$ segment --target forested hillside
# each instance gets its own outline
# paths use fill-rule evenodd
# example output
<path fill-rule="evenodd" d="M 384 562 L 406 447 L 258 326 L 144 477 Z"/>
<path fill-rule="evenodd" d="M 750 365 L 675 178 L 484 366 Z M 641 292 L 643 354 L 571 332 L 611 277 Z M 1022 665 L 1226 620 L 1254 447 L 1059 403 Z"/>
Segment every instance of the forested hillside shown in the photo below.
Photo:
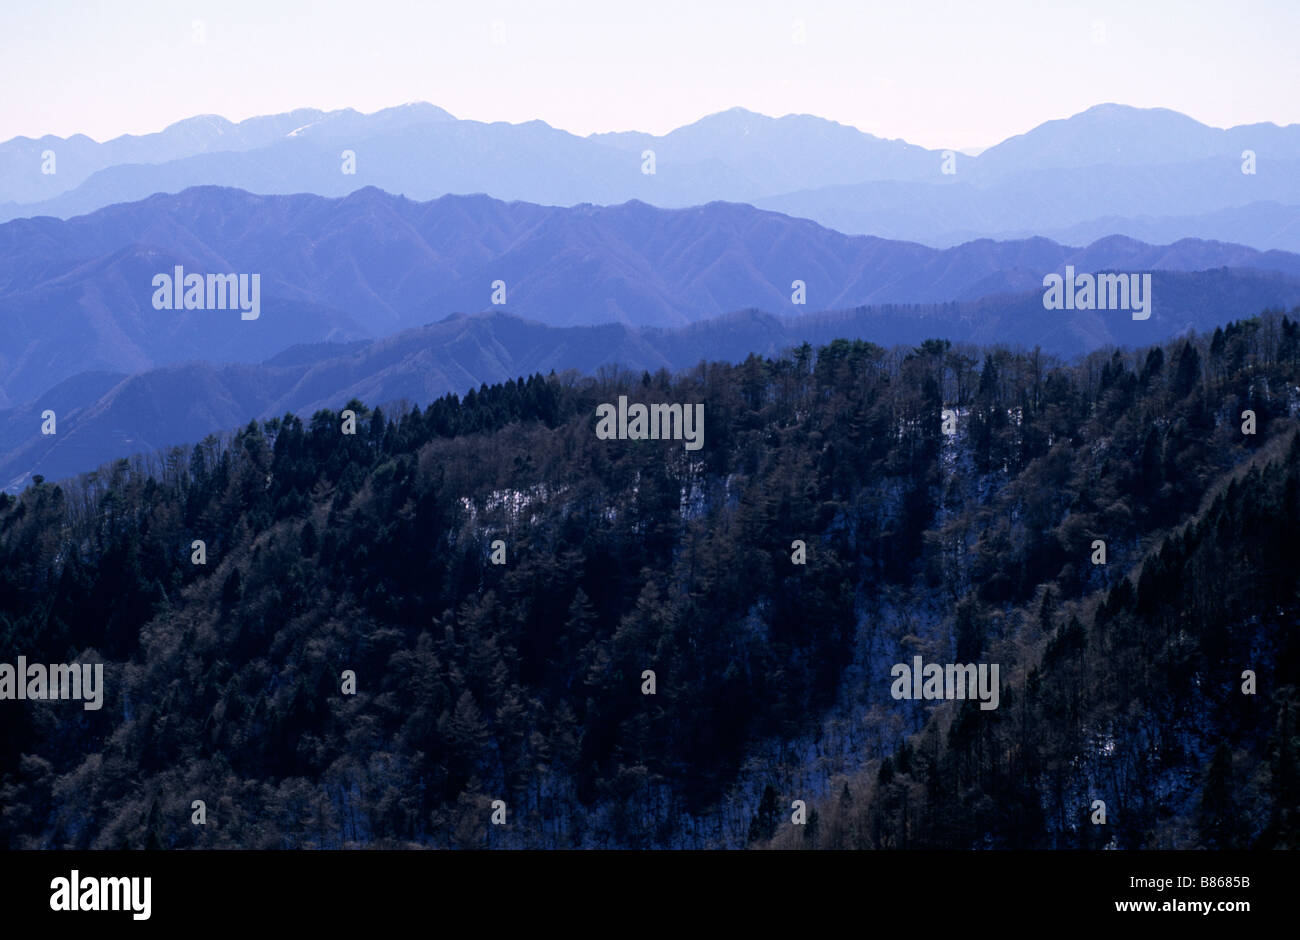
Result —
<path fill-rule="evenodd" d="M 72 483 L 40 481 L 0 504 L 0 649 L 36 662 L 105 661 L 104 708 L 91 712 L 72 702 L 8 702 L 0 745 L 0 842 L 11 847 L 666 846 L 1295 846 L 1299 748 L 1296 725 L 1300 327 L 1292 315 L 1267 315 L 1140 352 L 1104 351 L 1067 364 L 1041 353 L 930 342 L 893 350 L 847 341 L 678 374 L 537 375 L 387 414 L 354 401 L 355 435 L 336 411 L 262 422 L 143 463 L 120 462 Z M 1002 664 L 1001 706 L 894 701 L 889 666 L 912 657 Z M 595 408 L 623 395 L 636 402 L 705 403 L 704 443 L 597 439 Z M 836 755 L 852 772 L 787 793 L 792 768 L 765 764 L 758 779 L 747 757 L 777 741 L 795 766 L 824 750 L 817 728 L 831 709 L 848 710 L 869 740 Z M 792 799 L 810 804 L 808 825 L 790 826 Z M 1092 800 L 1106 801 L 1107 825 L 1089 823 Z M 493 800 L 506 802 L 506 825 L 491 824 Z M 1256 673 L 1257 694 L 1241 694 L 1245 669 Z M 206 824 L 192 823 L 192 801 L 206 802 Z"/>

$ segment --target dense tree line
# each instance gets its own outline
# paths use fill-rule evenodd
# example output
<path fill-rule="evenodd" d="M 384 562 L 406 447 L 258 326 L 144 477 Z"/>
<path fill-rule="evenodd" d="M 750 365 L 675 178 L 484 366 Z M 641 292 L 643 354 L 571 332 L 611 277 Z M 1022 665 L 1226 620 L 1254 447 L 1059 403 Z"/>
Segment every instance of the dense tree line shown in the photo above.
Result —
<path fill-rule="evenodd" d="M 1078 819 L 1084 791 L 1113 793 L 1114 827 L 1125 845 L 1187 840 L 1216 845 L 1294 839 L 1294 677 L 1295 552 L 1282 544 L 1295 519 L 1293 439 L 1300 360 L 1300 326 L 1271 314 L 1141 352 L 1107 351 L 1067 364 L 1037 352 L 962 347 L 938 340 L 890 351 L 859 340 L 659 375 L 534 376 L 386 413 L 354 401 L 355 435 L 337 411 L 251 423 L 237 433 L 56 484 L 39 479 L 0 507 L 0 648 L 39 662 L 106 661 L 105 706 L 96 713 L 73 703 L 0 702 L 0 839 L 10 846 L 728 845 L 768 841 L 844 845 L 1080 844 L 1093 837 Z M 708 828 L 754 742 L 798 737 L 837 697 L 876 597 L 943 613 L 915 639 L 1030 671 L 994 713 L 944 707 L 911 716 L 906 735 L 816 811 L 820 823 L 793 834 L 770 785 L 745 826 Z M 596 405 L 625 395 L 637 402 L 705 402 L 704 448 L 690 452 L 678 441 L 599 441 L 593 431 Z M 1256 668 L 1261 694 L 1244 702 L 1223 674 Z M 1187 773 L 1172 797 L 1148 772 L 1150 758 L 1166 776 Z M 1088 562 L 1093 539 L 1107 540 L 1109 563 Z M 488 823 L 495 799 L 507 802 L 508 826 Z M 191 824 L 192 800 L 207 802 L 208 824 Z M 1255 411 L 1259 433 L 1242 435 L 1240 412 Z M 793 541 L 806 543 L 807 565 L 792 564 Z M 342 694 L 343 671 L 356 673 L 356 695 Z M 655 671 L 656 694 L 643 694 L 644 670 Z M 889 706 L 887 671 L 874 688 Z"/>
<path fill-rule="evenodd" d="M 1096 356 L 1082 367 L 1096 377 L 1097 394 L 1079 415 L 1086 449 L 1061 441 L 1023 465 L 1022 478 L 972 514 L 970 496 L 958 498 L 962 513 L 927 535 L 933 552 L 929 577 L 953 599 L 956 653 L 1014 664 L 998 710 L 981 712 L 973 701 L 940 705 L 888 755 L 845 779 L 811 811 L 816 824 L 768 834 L 775 847 L 1300 848 L 1300 735 L 1296 679 L 1300 674 L 1300 552 L 1293 535 L 1300 523 L 1300 435 L 1297 430 L 1300 323 L 1267 317 L 1218 328 L 1208 341 L 1187 340 L 1130 357 Z M 1081 550 L 1096 535 L 1121 548 L 1120 563 L 1092 569 Z M 1030 415 L 1051 402 L 1058 374 L 1049 377 Z M 1004 436 L 1000 458 L 1016 467 L 1017 441 Z M 1245 410 L 1256 412 L 1257 434 L 1242 433 Z M 954 482 L 966 495 L 979 476 Z M 1021 434 L 1055 434 L 1050 424 Z M 981 464 L 978 431 L 972 459 Z"/>

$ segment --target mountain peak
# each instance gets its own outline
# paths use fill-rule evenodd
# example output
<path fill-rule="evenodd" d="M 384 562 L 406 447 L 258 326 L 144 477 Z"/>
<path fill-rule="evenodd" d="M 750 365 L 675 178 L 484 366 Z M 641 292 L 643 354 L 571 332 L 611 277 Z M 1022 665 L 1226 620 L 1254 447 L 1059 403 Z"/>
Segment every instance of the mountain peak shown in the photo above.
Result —
<path fill-rule="evenodd" d="M 457 119 L 451 113 L 442 108 L 425 101 L 411 101 L 403 104 L 379 110 L 365 116 L 370 117 L 399 117 L 407 119 L 414 118 L 438 121 L 453 121 Z"/>
<path fill-rule="evenodd" d="M 213 113 L 207 113 L 192 116 L 179 120 L 167 126 L 164 130 L 194 126 L 231 126 L 233 122 L 221 115 Z"/>
<path fill-rule="evenodd" d="M 727 109 L 707 115 L 688 125 L 678 128 L 674 133 L 692 128 L 697 128 L 715 126 L 740 126 L 758 121 L 768 122 L 775 120 L 769 116 L 738 106 Z"/>

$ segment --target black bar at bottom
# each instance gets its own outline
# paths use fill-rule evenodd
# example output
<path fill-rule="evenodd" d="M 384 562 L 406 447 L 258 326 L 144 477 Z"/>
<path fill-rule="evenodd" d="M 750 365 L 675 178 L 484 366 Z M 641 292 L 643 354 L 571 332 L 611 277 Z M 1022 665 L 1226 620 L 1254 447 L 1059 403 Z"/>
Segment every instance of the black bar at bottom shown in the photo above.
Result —
<path fill-rule="evenodd" d="M 1258 916 L 1276 924 L 1295 912 L 1295 856 L 1290 853 L 1164 852 L 1027 853 L 733 852 L 92 852 L 0 852 L 0 916 L 7 927 L 29 922 L 85 928 L 114 923 L 123 929 L 238 927 L 334 930 L 350 924 L 374 927 L 402 917 L 436 930 L 463 932 L 465 921 L 498 928 L 515 922 L 539 928 L 567 923 L 589 930 L 647 927 L 685 931 L 705 920 L 738 926 L 751 919 L 768 930 L 784 919 L 805 928 L 817 920 L 827 929 L 846 915 L 864 927 L 902 919 L 927 927 L 945 924 L 1015 927 L 1099 921 L 1181 925 L 1191 917 L 1229 929 Z M 117 893 L 119 910 L 53 910 L 52 903 L 69 907 L 74 869 L 80 894 L 91 904 L 109 906 Z M 103 884 L 103 878 L 149 878 L 148 917 L 143 919 L 143 882 Z M 1226 910 L 1219 905 L 1242 902 L 1250 909 Z M 1146 911 L 1131 906 L 1154 901 Z"/>

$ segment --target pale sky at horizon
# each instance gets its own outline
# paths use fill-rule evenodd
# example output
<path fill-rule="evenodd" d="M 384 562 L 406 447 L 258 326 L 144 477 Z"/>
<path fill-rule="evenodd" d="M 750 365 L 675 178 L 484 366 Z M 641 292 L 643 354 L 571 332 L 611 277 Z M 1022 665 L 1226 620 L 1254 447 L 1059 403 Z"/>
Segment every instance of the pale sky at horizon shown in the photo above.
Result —
<path fill-rule="evenodd" d="M 84 134 L 101 141 L 126 133 L 150 133 L 191 115 L 217 113 L 233 121 L 300 108 L 375 110 L 424 99 L 466 119 L 519 122 L 538 119 L 577 134 L 630 129 L 661 133 L 737 105 L 766 114 L 808 113 L 928 147 L 983 147 L 1102 102 L 1171 108 L 1218 127 L 1259 122 L 1300 123 L 1300 55 L 1290 46 L 1300 34 L 1300 3 L 1295 0 L 1055 3 L 1007 0 L 975 4 L 924 0 L 883 3 L 670 0 L 656 2 L 476 0 L 472 3 L 204 0 L 22 4 L 9 0 L 0 13 L 0 137 Z"/>

